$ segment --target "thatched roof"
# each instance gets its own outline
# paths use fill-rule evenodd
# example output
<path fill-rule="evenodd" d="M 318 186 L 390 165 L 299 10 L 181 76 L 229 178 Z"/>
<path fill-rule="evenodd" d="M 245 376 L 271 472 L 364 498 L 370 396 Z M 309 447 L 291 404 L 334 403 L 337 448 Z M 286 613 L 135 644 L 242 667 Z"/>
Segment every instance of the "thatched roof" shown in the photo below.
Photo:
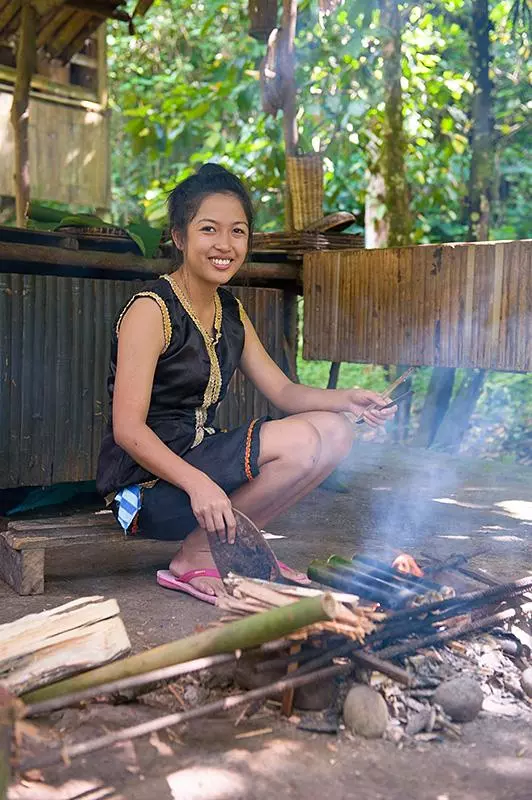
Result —
<path fill-rule="evenodd" d="M 125 0 L 31 0 L 38 13 L 37 47 L 50 57 L 66 63 L 82 48 L 84 43 L 106 19 L 118 19 L 131 24 L 133 19 L 124 9 Z M 0 41 L 11 41 L 16 37 L 20 22 L 22 0 L 0 0 Z M 138 0 L 133 16 L 144 14 L 155 0 Z"/>

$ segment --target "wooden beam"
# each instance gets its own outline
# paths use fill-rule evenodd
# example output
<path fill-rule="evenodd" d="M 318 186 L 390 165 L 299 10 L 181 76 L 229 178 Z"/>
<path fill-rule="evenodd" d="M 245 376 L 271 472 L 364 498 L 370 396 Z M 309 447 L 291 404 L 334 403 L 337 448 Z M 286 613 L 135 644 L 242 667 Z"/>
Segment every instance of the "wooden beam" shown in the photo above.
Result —
<path fill-rule="evenodd" d="M 97 34 L 97 62 L 98 98 L 100 104 L 105 108 L 107 107 L 109 94 L 108 89 L 107 45 L 107 26 L 104 22 L 98 29 Z M 109 182 L 110 180 L 110 169 L 109 171 Z M 110 184 L 109 191 L 110 193 Z M 110 125 L 109 130 L 110 133 Z"/>
<path fill-rule="evenodd" d="M 8 31 L 6 30 L 20 11 L 21 5 L 21 0 L 13 0 L 13 2 L 7 4 L 0 12 L 0 31 L 4 36 Z"/>
<path fill-rule="evenodd" d="M 85 40 L 89 34 L 88 28 L 90 21 L 98 18 L 94 17 L 88 12 L 77 11 L 67 22 L 56 34 L 56 35 L 45 44 L 45 48 L 52 57 L 60 59 L 62 63 L 66 63 L 74 52 L 82 47 Z M 65 58 L 63 54 L 65 51 L 69 51 L 69 56 Z M 71 47 L 75 41 L 75 48 Z"/>
<path fill-rule="evenodd" d="M 174 268 L 173 259 L 149 259 L 130 253 L 122 254 L 97 251 L 66 250 L 60 247 L 0 242 L 0 272 L 22 272 L 26 274 L 52 274 L 56 271 L 64 275 L 69 272 L 86 273 L 86 277 L 95 272 L 116 273 L 115 277 L 120 277 L 121 273 L 128 275 L 134 273 L 148 277 L 172 272 Z M 297 283 L 300 279 L 300 267 L 290 264 L 266 263 L 248 263 L 243 265 L 238 274 L 238 280 L 245 279 L 254 282 L 285 281 Z"/>
<path fill-rule="evenodd" d="M 43 99 L 47 95 L 63 99 L 70 102 L 74 101 L 78 107 L 84 107 L 88 109 L 97 111 L 103 110 L 101 106 L 97 101 L 95 93 L 76 85 L 58 83 L 38 74 L 34 74 L 31 81 L 31 86 L 32 94 L 36 89 L 39 97 Z M 16 71 L 10 67 L 0 66 L 0 81 L 4 81 L 9 84 L 14 84 L 16 80 Z M 81 106 L 84 103 L 90 104 L 85 106 Z"/>
<path fill-rule="evenodd" d="M 52 11 L 62 5 L 63 5 L 64 0 L 32 0 L 32 4 L 36 10 L 39 15 L 42 16 Z"/>
<path fill-rule="evenodd" d="M 15 168 L 14 180 L 15 184 L 16 216 L 17 226 L 25 227 L 25 214 L 30 198 L 29 157 L 29 94 L 32 76 L 36 68 L 36 58 L 37 12 L 29 0 L 24 0 L 22 8 L 20 31 L 17 52 L 17 72 L 11 111 L 11 120 L 14 132 Z"/>
<path fill-rule="evenodd" d="M 116 19 L 121 21 L 130 22 L 131 18 L 127 12 L 101 0 L 71 0 L 67 0 L 66 5 L 87 12 L 104 20 L 109 18 Z"/>

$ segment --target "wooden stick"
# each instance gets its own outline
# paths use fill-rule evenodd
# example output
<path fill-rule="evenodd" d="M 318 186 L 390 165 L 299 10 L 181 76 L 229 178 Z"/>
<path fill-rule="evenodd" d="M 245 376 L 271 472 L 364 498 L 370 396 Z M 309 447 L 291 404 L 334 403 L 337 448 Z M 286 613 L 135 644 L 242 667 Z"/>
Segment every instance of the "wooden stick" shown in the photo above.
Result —
<path fill-rule="evenodd" d="M 406 371 L 387 387 L 387 389 L 380 395 L 384 399 L 388 399 L 396 388 L 409 378 L 415 371 L 417 367 L 410 367 Z M 343 412 L 348 418 L 352 422 L 356 423 L 364 419 L 364 413 L 356 415 L 349 412 Z M 367 410 L 373 410 L 378 407 L 375 405 L 370 405 Z"/>
<path fill-rule="evenodd" d="M 129 689 L 156 683 L 220 665 L 235 662 L 239 658 L 240 652 L 233 654 L 223 654 L 197 659 L 177 665 L 151 671 L 141 675 L 118 680 L 105 684 L 41 702 L 29 705 L 25 708 L 25 716 L 31 717 L 40 715 L 70 706 L 79 704 L 83 701 L 93 699 L 97 696 L 112 694 Z"/>
<path fill-rule="evenodd" d="M 290 717 L 292 713 L 293 707 L 295 688 L 292 686 L 285 689 L 282 695 L 281 704 L 281 712 L 285 717 Z M 290 655 L 292 656 L 300 653 L 301 648 L 301 644 L 294 644 L 290 649 Z M 298 666 L 297 660 L 294 662 L 289 664 L 287 670 L 287 675 L 297 670 Z"/>
<path fill-rule="evenodd" d="M 56 748 L 40 757 L 26 760 L 19 765 L 19 771 L 23 773 L 31 769 L 41 768 L 109 747 L 118 742 L 133 739 L 166 728 L 223 711 L 229 710 L 254 701 L 278 694 L 291 687 L 295 688 L 338 675 L 347 673 L 353 668 L 349 665 L 336 665 L 308 674 L 284 678 L 269 685 L 241 694 L 228 697 L 188 711 L 168 715 L 68 747 Z"/>
<path fill-rule="evenodd" d="M 13 728 L 17 719 L 22 717 L 23 704 L 13 695 L 4 688 L 0 686 L 0 800 L 6 800 L 11 777 L 11 756 L 13 736 Z"/>
<path fill-rule="evenodd" d="M 306 626 L 325 619 L 335 619 L 339 606 L 330 595 L 326 594 L 319 598 L 307 598 L 283 608 L 277 608 L 247 617 L 241 620 L 179 640 L 172 642 L 94 670 L 31 692 L 22 698 L 27 702 L 36 702 L 93 687 L 118 679 L 140 674 L 151 670 L 189 661 L 196 658 L 252 648 L 270 640 L 281 638 Z"/>

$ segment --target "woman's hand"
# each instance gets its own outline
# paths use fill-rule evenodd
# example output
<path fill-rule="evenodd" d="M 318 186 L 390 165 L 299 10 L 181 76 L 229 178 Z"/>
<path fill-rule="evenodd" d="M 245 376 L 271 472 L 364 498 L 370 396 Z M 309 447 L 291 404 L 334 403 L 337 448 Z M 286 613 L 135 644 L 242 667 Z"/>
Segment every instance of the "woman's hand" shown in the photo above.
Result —
<path fill-rule="evenodd" d="M 361 389 L 348 389 L 346 390 L 339 390 L 342 394 L 345 401 L 345 406 L 342 410 L 351 412 L 357 416 L 362 416 L 365 422 L 372 427 L 382 426 L 394 416 L 397 410 L 397 405 L 384 410 L 379 410 L 384 406 L 388 404 L 389 400 L 384 398 L 377 393 L 369 390 Z"/>
<path fill-rule="evenodd" d="M 199 473 L 194 479 L 194 485 L 187 492 L 189 496 L 193 513 L 200 527 L 211 533 L 216 532 L 222 541 L 227 540 L 230 544 L 234 543 L 236 534 L 236 521 L 234 516 L 230 499 L 222 489 L 204 473 Z"/>

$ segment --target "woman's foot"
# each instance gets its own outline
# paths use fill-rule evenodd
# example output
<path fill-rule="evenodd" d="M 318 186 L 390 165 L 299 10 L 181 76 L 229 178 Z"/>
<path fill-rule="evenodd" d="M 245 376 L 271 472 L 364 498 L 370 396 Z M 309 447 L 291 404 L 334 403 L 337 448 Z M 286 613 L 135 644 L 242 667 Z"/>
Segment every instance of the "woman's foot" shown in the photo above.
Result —
<path fill-rule="evenodd" d="M 212 556 L 205 531 L 198 529 L 189 535 L 170 563 L 169 570 L 175 577 L 179 578 L 194 570 L 217 570 Z M 189 579 L 190 585 L 201 592 L 211 596 L 218 596 L 225 593 L 224 583 L 220 578 L 204 577 L 198 577 Z"/>

